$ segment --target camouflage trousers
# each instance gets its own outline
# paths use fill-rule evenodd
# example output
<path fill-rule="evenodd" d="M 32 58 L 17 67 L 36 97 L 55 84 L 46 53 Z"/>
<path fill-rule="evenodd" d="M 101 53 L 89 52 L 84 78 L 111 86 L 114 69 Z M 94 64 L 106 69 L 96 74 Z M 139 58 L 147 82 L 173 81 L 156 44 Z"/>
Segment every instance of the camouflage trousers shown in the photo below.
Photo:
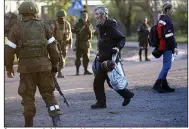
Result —
<path fill-rule="evenodd" d="M 52 111 L 49 109 L 53 106 L 54 107 L 59 107 L 55 98 L 54 93 L 55 87 L 54 87 L 52 75 L 50 71 L 45 71 L 45 72 L 27 73 L 20 73 L 20 82 L 18 90 L 18 94 L 22 97 L 22 103 L 21 103 L 24 107 L 24 113 L 23 113 L 25 117 L 29 116 L 33 116 L 34 117 L 36 113 L 35 100 L 35 95 L 37 86 L 38 86 L 39 92 L 43 99 L 46 104 L 47 109 L 48 107 L 49 116 L 53 116 L 60 115 L 60 109 L 57 108 L 57 110 Z"/>
<path fill-rule="evenodd" d="M 65 63 L 68 50 L 69 46 L 68 44 L 64 44 L 66 45 L 61 45 L 61 54 L 60 61 L 58 66 L 58 68 L 59 66 L 58 71 L 62 71 L 60 70 L 65 67 Z"/>
<path fill-rule="evenodd" d="M 76 57 L 75 64 L 76 66 L 80 66 L 81 64 L 81 58 L 83 58 L 83 67 L 85 68 L 89 67 L 88 66 L 90 55 L 90 49 L 76 49 Z"/>

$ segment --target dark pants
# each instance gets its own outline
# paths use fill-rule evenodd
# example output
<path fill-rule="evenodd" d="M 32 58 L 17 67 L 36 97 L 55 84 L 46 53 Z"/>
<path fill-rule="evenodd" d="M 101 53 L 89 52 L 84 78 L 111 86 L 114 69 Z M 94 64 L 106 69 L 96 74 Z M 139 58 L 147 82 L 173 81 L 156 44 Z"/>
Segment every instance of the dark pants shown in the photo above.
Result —
<path fill-rule="evenodd" d="M 145 59 L 147 59 L 148 49 L 148 41 L 146 37 L 145 39 L 141 40 L 139 40 L 139 55 L 140 61 L 142 57 L 141 58 L 142 54 L 142 50 L 145 50 Z"/>
<path fill-rule="evenodd" d="M 97 103 L 104 104 L 106 104 L 106 99 L 104 85 L 105 80 L 107 80 L 107 82 L 110 88 L 112 88 L 111 84 L 109 83 L 109 79 L 106 72 L 104 72 L 100 66 L 99 66 L 98 70 L 95 76 L 93 86 L 96 98 Z M 126 91 L 125 90 L 125 89 L 116 91 L 118 94 L 124 98 L 126 98 L 128 96 Z"/>
<path fill-rule="evenodd" d="M 18 93 L 22 98 L 22 104 L 24 107 L 24 116 L 29 116 L 34 117 L 36 113 L 35 100 L 36 87 L 38 86 L 39 90 L 40 93 L 47 107 L 58 105 L 53 92 L 55 89 L 52 78 L 52 75 L 50 71 L 45 71 L 45 72 L 27 73 L 20 73 L 20 84 L 18 89 Z M 54 116 L 59 114 L 61 112 L 57 111 L 53 111 L 55 112 L 49 112 L 49 116 Z"/>
<path fill-rule="evenodd" d="M 89 49 L 77 49 L 76 52 L 76 57 L 75 64 L 78 68 L 81 64 L 81 58 L 83 58 L 83 66 L 86 70 L 87 69 L 89 61 L 90 53 Z"/>

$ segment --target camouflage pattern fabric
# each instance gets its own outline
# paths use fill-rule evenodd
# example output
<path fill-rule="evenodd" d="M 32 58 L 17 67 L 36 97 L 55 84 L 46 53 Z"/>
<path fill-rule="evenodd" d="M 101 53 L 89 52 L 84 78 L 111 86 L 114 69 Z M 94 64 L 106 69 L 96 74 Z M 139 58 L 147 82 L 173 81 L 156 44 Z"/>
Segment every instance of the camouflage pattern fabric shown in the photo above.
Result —
<path fill-rule="evenodd" d="M 76 40 L 75 44 L 76 50 L 76 59 L 75 64 L 76 66 L 80 66 L 81 64 L 81 56 L 83 59 L 83 65 L 85 69 L 88 66 L 90 54 L 91 42 L 90 40 L 92 39 L 92 32 L 93 28 L 91 23 L 88 20 L 85 24 L 82 20 L 79 20 L 79 22 L 75 24 L 74 28 L 73 28 L 72 32 L 76 34 Z"/>

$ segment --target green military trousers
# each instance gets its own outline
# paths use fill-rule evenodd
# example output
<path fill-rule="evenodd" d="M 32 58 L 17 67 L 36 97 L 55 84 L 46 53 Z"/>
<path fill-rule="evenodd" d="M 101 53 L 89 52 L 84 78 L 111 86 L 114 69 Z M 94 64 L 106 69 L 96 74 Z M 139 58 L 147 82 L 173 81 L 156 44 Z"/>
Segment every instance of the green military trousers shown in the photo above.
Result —
<path fill-rule="evenodd" d="M 61 56 L 60 61 L 58 67 L 59 65 L 58 71 L 60 72 L 62 68 L 64 68 L 67 54 L 69 46 L 68 44 L 63 44 L 62 42 L 61 47 Z"/>
<path fill-rule="evenodd" d="M 18 90 L 18 94 L 22 97 L 22 103 L 21 103 L 24 107 L 24 113 L 23 113 L 25 117 L 29 116 L 33 116 L 34 117 L 36 113 L 35 100 L 36 87 L 38 86 L 39 91 L 43 99 L 46 104 L 47 109 L 48 107 L 49 116 L 54 116 L 62 114 L 60 112 L 59 105 L 58 105 L 56 100 L 54 94 L 55 87 L 54 87 L 52 75 L 50 71 L 45 71 L 45 72 L 27 73 L 20 73 L 20 82 Z M 53 109 L 55 110 L 50 110 Z"/>
<path fill-rule="evenodd" d="M 76 49 L 76 57 L 75 64 L 76 66 L 80 66 L 81 64 L 81 58 L 83 58 L 83 67 L 86 68 L 88 67 L 88 65 L 90 57 L 90 49 L 86 49 L 78 48 L 80 49 Z"/>

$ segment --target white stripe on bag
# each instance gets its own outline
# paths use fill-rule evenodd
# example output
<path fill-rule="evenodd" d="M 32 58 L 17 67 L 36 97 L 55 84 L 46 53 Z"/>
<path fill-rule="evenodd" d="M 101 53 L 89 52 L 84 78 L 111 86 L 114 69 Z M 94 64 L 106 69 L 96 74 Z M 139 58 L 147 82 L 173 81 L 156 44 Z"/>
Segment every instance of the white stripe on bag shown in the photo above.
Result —
<path fill-rule="evenodd" d="M 6 43 L 7 45 L 14 49 L 16 49 L 17 45 L 9 40 L 7 38 Z"/>
<path fill-rule="evenodd" d="M 160 23 L 164 25 L 166 25 L 166 22 L 165 22 L 161 20 L 159 20 L 159 24 Z"/>
<path fill-rule="evenodd" d="M 167 38 L 173 36 L 173 33 L 168 33 L 170 34 L 166 34 L 165 37 Z"/>
<path fill-rule="evenodd" d="M 52 37 L 48 40 L 48 44 L 50 44 L 54 42 L 56 40 L 54 39 L 56 38 Z"/>

